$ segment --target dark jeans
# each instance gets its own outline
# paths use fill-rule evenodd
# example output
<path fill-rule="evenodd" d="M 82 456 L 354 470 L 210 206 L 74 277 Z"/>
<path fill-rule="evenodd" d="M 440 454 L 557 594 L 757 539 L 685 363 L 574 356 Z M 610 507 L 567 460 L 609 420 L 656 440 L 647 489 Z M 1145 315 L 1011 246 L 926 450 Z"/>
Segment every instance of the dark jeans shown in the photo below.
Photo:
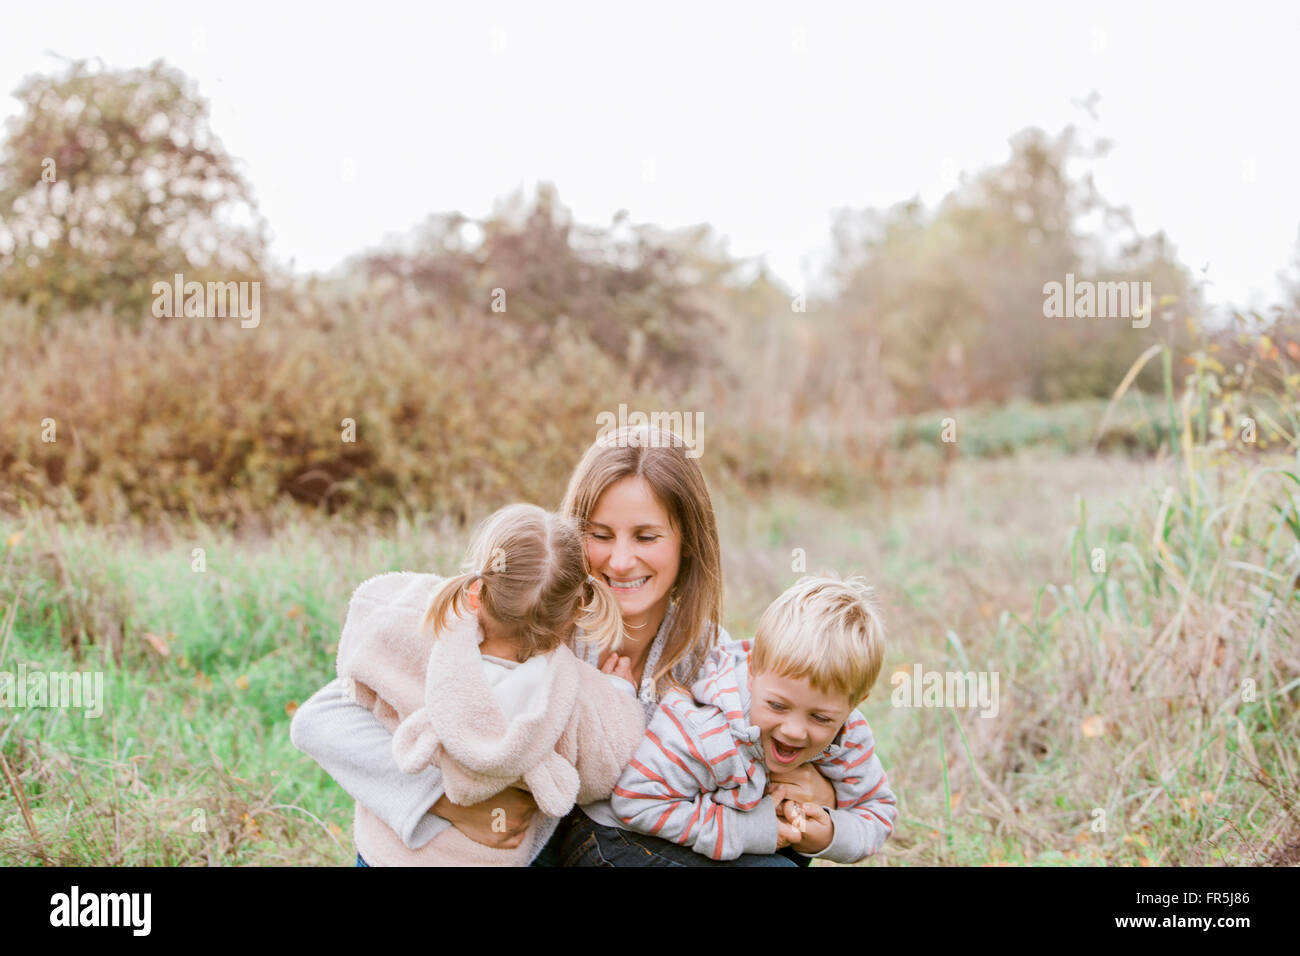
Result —
<path fill-rule="evenodd" d="M 761 866 L 772 867 L 809 866 L 810 860 L 787 848 L 772 854 L 745 854 L 733 860 L 717 861 L 696 852 L 688 847 L 636 832 L 605 827 L 594 822 L 579 809 L 565 821 L 570 823 L 561 850 L 562 865 L 569 867 L 605 866 L 610 867 L 675 866 Z"/>
<path fill-rule="evenodd" d="M 747 854 L 731 861 L 715 861 L 686 847 L 643 834 L 604 827 L 594 822 L 578 807 L 570 815 L 561 821 L 550 839 L 530 865 L 535 867 L 646 866 L 809 866 L 811 861 L 788 848 L 771 855 Z M 369 867 L 358 853 L 356 867 Z"/>
<path fill-rule="evenodd" d="M 562 848 L 569 829 L 577 816 L 586 816 L 576 806 L 569 815 L 559 821 L 555 831 L 539 853 L 529 865 L 533 867 L 562 867 Z"/>

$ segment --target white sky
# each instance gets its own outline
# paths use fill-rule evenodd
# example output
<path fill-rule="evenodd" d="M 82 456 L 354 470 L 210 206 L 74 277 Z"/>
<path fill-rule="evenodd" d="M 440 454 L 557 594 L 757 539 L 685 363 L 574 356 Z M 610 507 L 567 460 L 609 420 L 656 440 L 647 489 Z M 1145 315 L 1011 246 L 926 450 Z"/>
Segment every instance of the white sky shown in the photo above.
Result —
<path fill-rule="evenodd" d="M 300 270 L 325 269 L 440 210 L 480 217 L 514 189 L 550 179 L 578 222 L 607 225 L 617 209 L 669 229 L 706 221 L 727 237 L 733 256 L 766 255 L 771 268 L 796 289 L 804 286 L 828 246 L 831 215 L 837 207 L 887 206 L 918 194 L 930 206 L 957 183 L 958 173 L 1005 160 L 1010 135 L 1032 124 L 1054 134 L 1070 121 L 1117 144 L 1096 170 L 1105 197 L 1131 207 L 1143 232 L 1164 228 L 1184 262 L 1213 281 L 1208 298 L 1261 308 L 1274 299 L 1276 276 L 1291 261 L 1300 225 L 1300 4 L 1237 2 L 1202 8 L 1190 3 L 969 4 L 688 2 L 618 3 L 294 3 L 270 1 L 193 4 L 158 2 L 6 4 L 0 40 L 0 118 L 18 111 L 11 93 L 26 74 L 62 70 L 54 57 L 100 57 L 111 67 L 144 66 L 159 56 L 188 74 L 211 105 L 213 130 L 243 166 L 273 232 L 275 254 Z M 1072 103 L 1094 90 L 1101 94 L 1097 123 Z"/>

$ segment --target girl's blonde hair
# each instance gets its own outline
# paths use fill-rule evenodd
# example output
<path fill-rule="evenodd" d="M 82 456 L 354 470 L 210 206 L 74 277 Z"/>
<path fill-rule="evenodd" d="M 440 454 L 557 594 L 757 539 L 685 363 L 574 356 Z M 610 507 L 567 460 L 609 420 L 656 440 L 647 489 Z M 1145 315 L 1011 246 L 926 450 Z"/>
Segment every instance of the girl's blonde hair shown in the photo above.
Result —
<path fill-rule="evenodd" d="M 512 631 L 518 644 L 520 661 L 549 651 L 570 640 L 575 623 L 602 648 L 618 646 L 624 632 L 618 602 L 607 585 L 587 575 L 581 527 L 572 519 L 529 504 L 514 504 L 497 511 L 476 528 L 462 574 L 445 580 L 434 595 L 424 623 L 437 637 L 448 624 L 449 616 L 468 617 L 467 592 L 476 581 L 480 583 L 479 604 L 488 616 Z"/>
<path fill-rule="evenodd" d="M 606 433 L 589 448 L 572 475 L 561 510 L 578 521 L 584 532 L 602 492 L 622 478 L 637 476 L 644 479 L 667 512 L 682 541 L 678 577 L 671 593 L 675 604 L 669 633 L 653 679 L 657 693 L 662 689 L 661 679 L 673 687 L 681 684 L 672 673 L 676 665 L 690 654 L 701 661 L 718 640 L 718 625 L 722 617 L 722 569 L 716 521 L 706 481 L 696 461 L 685 453 L 689 450 L 684 440 L 673 432 L 646 426 L 628 426 Z"/>

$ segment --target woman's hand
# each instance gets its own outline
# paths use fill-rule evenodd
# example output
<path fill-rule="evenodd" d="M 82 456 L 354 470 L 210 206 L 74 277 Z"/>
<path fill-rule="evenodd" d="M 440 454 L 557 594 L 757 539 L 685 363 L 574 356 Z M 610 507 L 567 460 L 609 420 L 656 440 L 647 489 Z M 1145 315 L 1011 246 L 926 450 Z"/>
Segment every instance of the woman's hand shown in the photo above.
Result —
<path fill-rule="evenodd" d="M 773 787 L 769 785 L 768 793 L 772 798 L 777 808 L 777 819 L 778 831 L 777 850 L 781 849 L 798 843 L 804 836 L 803 829 L 791 820 L 791 816 L 788 811 L 793 806 L 798 806 L 792 801 L 787 799 L 784 786 L 780 785 Z"/>
<path fill-rule="evenodd" d="M 832 807 L 837 804 L 833 785 L 821 775 L 813 764 L 807 763 L 797 768 L 778 772 L 770 772 L 766 792 L 771 794 L 775 786 L 783 784 L 790 798 L 802 803 L 807 802 Z"/>
<path fill-rule="evenodd" d="M 449 801 L 445 795 L 436 802 L 429 812 L 449 821 L 462 833 L 474 842 L 498 849 L 514 849 L 521 845 L 537 810 L 537 805 L 532 795 L 512 786 L 485 801 L 469 806 L 460 806 Z"/>

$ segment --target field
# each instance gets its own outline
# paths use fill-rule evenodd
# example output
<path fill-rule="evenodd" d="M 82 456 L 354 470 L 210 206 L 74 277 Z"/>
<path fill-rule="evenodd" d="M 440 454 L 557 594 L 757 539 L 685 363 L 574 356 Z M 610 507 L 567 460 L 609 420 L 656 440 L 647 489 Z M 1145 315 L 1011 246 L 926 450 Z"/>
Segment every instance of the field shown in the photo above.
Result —
<path fill-rule="evenodd" d="M 1063 451 L 1040 442 L 994 457 L 959 458 L 927 484 L 848 503 L 788 492 L 720 495 L 728 629 L 749 635 L 764 604 L 806 568 L 864 574 L 879 587 L 890 633 L 887 666 L 864 710 L 901 805 L 901 826 L 874 864 L 1240 864 L 1294 861 L 1300 836 L 1297 700 L 1300 636 L 1292 593 L 1298 572 L 1295 459 L 1205 460 Z M 453 568 L 467 532 L 435 517 L 372 528 L 329 518 L 292 518 L 261 537 L 172 522 L 133 532 L 62 523 L 35 512 L 2 525 L 0 658 L 6 670 L 103 671 L 107 704 L 102 718 L 36 707 L 6 712 L 0 743 L 8 768 L 0 806 L 0 864 L 348 864 L 351 800 L 313 762 L 290 746 L 287 727 L 295 706 L 330 678 L 343 609 L 355 583 L 382 570 Z M 998 714 L 982 717 L 976 708 L 892 706 L 893 674 L 925 670 L 997 673 Z"/>

